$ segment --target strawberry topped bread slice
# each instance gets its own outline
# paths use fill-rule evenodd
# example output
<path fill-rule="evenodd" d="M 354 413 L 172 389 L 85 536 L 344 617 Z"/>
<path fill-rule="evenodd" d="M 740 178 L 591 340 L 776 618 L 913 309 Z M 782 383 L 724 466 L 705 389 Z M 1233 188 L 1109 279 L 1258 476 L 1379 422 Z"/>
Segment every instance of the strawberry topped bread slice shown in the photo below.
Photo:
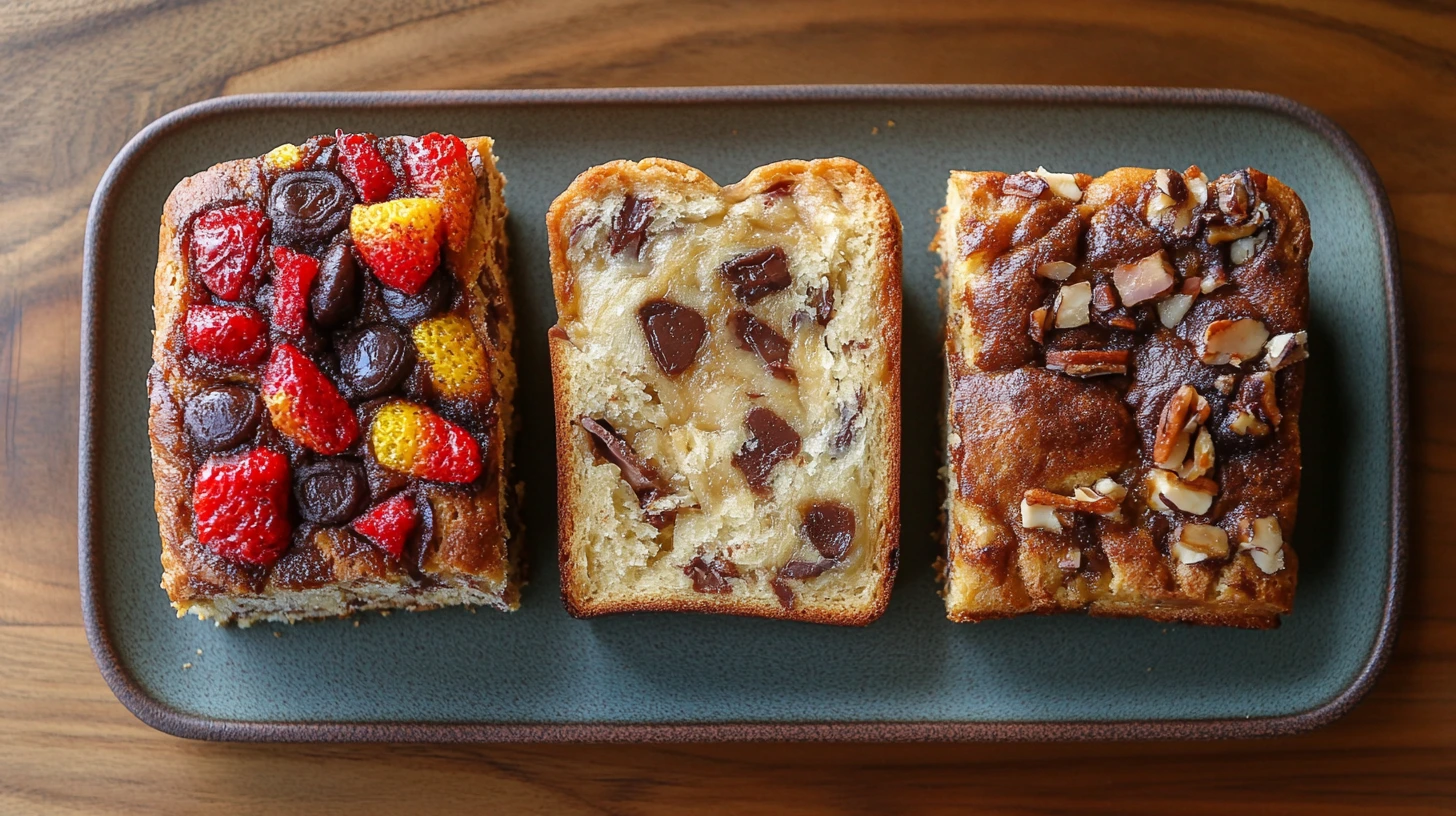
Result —
<path fill-rule="evenodd" d="M 1211 177 L 1195 166 L 1185 170 L 1124 168 L 1096 177 L 1048 172 L 953 172 L 935 246 L 942 256 L 947 309 L 946 504 L 944 595 L 951 620 L 972 621 L 1030 613 L 1085 610 L 1093 614 L 1252 628 L 1273 628 L 1292 607 L 1299 562 L 1290 546 L 1300 483 L 1300 414 L 1305 373 L 1310 227 L 1305 207 L 1291 188 L 1253 168 Z"/>
<path fill-rule="evenodd" d="M 901 231 L 896 212 L 869 170 L 848 159 L 777 162 L 726 188 L 677 161 L 651 160 L 605 164 L 582 173 L 549 210 L 548 227 L 558 320 L 549 337 L 555 391 L 563 599 L 577 616 L 652 610 L 717 612 L 850 625 L 869 623 L 885 610 L 898 560 Z"/>
<path fill-rule="evenodd" d="M 149 385 L 152 459 L 162 543 L 163 585 L 178 613 L 242 624 L 346 615 L 357 609 L 422 609 L 454 604 L 517 608 L 522 544 L 514 519 L 517 490 L 511 479 L 514 318 L 506 281 L 503 185 L 488 138 L 465 139 L 433 133 L 417 138 L 338 133 L 280 147 L 260 158 L 225 162 L 178 184 L 164 208 L 155 285 L 156 329 Z"/>

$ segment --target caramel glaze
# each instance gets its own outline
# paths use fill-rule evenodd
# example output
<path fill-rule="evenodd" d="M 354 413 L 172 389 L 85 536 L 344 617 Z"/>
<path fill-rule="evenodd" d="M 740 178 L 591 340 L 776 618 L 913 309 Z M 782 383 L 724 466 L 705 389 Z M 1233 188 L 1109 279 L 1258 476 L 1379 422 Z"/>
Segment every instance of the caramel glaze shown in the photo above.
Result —
<path fill-rule="evenodd" d="M 447 399 L 434 394 L 425 362 L 417 360 L 403 383 L 390 394 L 367 400 L 350 393 L 333 350 L 350 334 L 374 324 L 393 325 L 408 333 L 416 321 L 396 320 L 384 306 L 381 285 L 356 255 L 362 288 L 356 316 L 328 331 L 307 320 L 303 336 L 286 335 L 270 323 L 270 343 L 292 342 L 326 373 L 353 407 L 361 429 L 358 441 L 341 455 L 364 462 L 372 504 L 400 491 L 415 498 L 419 520 L 398 562 L 346 527 L 323 527 L 306 521 L 290 506 L 293 534 L 289 548 L 271 568 L 221 559 L 189 533 L 172 552 L 183 564 L 185 597 L 197 598 L 229 593 L 257 594 L 269 589 L 304 590 L 361 579 L 413 582 L 410 592 L 436 585 L 442 573 L 482 574 L 505 571 L 504 523 L 498 503 L 502 448 L 497 395 L 491 390 L 471 399 Z M 319 456 L 282 435 L 264 418 L 252 438 L 235 447 L 212 454 L 194 449 L 182 421 L 184 402 L 201 389 L 218 382 L 239 383 L 258 390 L 264 364 L 244 367 L 221 366 L 191 354 L 180 338 L 169 345 L 149 376 L 154 439 L 185 467 L 187 496 L 191 493 L 193 476 L 209 455 L 223 456 L 262 445 L 287 455 L 291 473 Z M 421 480 L 382 468 L 368 450 L 368 426 L 380 404 L 401 397 L 427 404 L 440 415 L 466 429 L 479 443 L 483 462 L 482 475 L 470 485 L 450 485 Z M 175 257 L 187 259 L 191 220 L 207 210 L 241 202 L 265 209 L 269 188 L 283 173 L 262 160 L 247 162 L 245 179 L 235 191 L 261 191 L 261 195 L 189 198 L 175 220 Z M 454 275 L 449 302 L 431 316 L 448 313 L 469 318 L 472 304 L 464 292 L 467 270 L 451 268 L 450 253 L 443 251 L 438 275 Z M 489 350 L 498 346 L 502 299 L 490 275 L 480 275 Z M 390 198 L 412 196 L 403 162 L 407 141 L 400 137 L 379 138 L 376 144 L 401 181 Z M 307 170 L 338 170 L 333 137 L 320 135 L 301 146 Z M 272 303 L 267 242 L 261 255 L 257 277 L 263 281 L 246 300 L 228 304 L 251 306 L 267 317 Z M 209 292 L 196 275 L 186 275 L 183 303 L 226 303 Z M 478 178 L 477 208 L 487 205 L 490 191 L 485 179 Z M 163 371 L 175 371 L 170 389 Z M 322 247 L 311 253 L 321 259 Z"/>
<path fill-rule="evenodd" d="M 1173 589 L 1166 564 L 1171 534 L 1181 523 L 1217 524 L 1235 541 L 1240 520 L 1277 515 L 1287 530 L 1293 526 L 1300 468 L 1298 418 L 1303 386 L 1302 363 L 1276 372 L 1277 401 L 1285 417 L 1274 432 L 1263 438 L 1234 435 L 1227 423 L 1239 387 L 1224 395 L 1215 384 L 1225 374 L 1240 382 L 1256 366 L 1204 365 L 1197 351 L 1212 320 L 1261 319 L 1272 335 L 1306 329 L 1309 291 L 1302 272 L 1311 249 L 1304 210 L 1290 191 L 1258 198 L 1269 206 L 1268 239 L 1250 261 L 1233 268 L 1225 247 L 1209 245 L 1202 227 L 1175 233 L 1170 226 L 1150 226 L 1144 215 L 1149 197 L 1158 193 L 1153 180 L 1089 191 L 1090 177 L 1078 176 L 1078 186 L 1089 192 L 1078 204 L 1045 192 L 1041 199 L 999 197 L 1003 217 L 987 219 L 984 189 L 958 228 L 961 258 L 983 252 L 990 260 L 988 271 L 965 292 L 964 313 L 982 342 L 973 362 L 951 355 L 952 430 L 962 438 L 951 460 L 961 498 L 987 509 L 1001 529 L 989 545 L 956 554 L 1004 583 L 1020 546 L 1053 553 L 1075 542 L 1083 551 L 1082 566 L 1065 577 L 1106 585 L 1108 560 L 1145 565 L 1127 575 L 1142 593 L 1156 597 Z M 1163 249 L 1182 278 L 1226 274 L 1231 282 L 1199 297 L 1175 329 L 1163 327 L 1151 302 L 1101 311 L 1094 304 L 1089 325 L 1070 329 L 1048 328 L 1043 345 L 1028 334 L 1028 314 L 1040 306 L 1051 309 L 1059 284 L 1034 274 L 1040 264 L 1062 260 L 1078 266 L 1066 284 L 1089 281 L 1095 289 L 1111 286 L 1111 270 Z M 1161 413 L 1174 391 L 1189 383 L 1209 402 L 1217 464 L 1210 475 L 1220 487 L 1207 515 L 1161 514 L 1148 507 L 1144 477 L 1153 466 L 1152 451 Z M 1123 522 L 1081 512 L 1062 534 L 1022 527 L 1019 512 L 1025 490 L 1038 487 L 1069 494 L 1090 473 L 1106 473 L 1128 488 Z M 1047 349 L 1129 349 L 1132 356 L 1128 375 L 1079 379 L 1044 369 Z M 1233 545 L 1229 556 L 1194 564 L 1207 583 L 1238 551 Z M 1212 185 L 1203 212 L 1216 208 Z M 984 174 L 991 189 L 1003 174 Z M 1253 596 L 1253 586 L 1234 586 Z M 1248 171 L 1262 185 L 1263 175 Z"/>

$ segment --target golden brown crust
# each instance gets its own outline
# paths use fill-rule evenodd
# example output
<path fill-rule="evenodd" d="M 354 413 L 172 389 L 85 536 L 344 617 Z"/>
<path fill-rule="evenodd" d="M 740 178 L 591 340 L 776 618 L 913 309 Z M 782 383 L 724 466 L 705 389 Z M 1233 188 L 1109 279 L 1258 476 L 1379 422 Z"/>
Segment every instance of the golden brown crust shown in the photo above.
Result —
<path fill-rule="evenodd" d="M 488 475 L 480 495 L 468 496 L 455 489 L 427 488 L 435 524 L 420 565 L 432 584 L 424 587 L 403 564 L 392 561 L 342 528 L 321 528 L 305 541 L 296 541 L 270 569 L 229 562 L 200 545 L 192 531 L 191 488 L 195 465 L 184 426 L 182 406 L 187 397 L 214 380 L 188 366 L 181 322 L 191 303 L 205 295 L 200 283 L 189 279 L 186 268 L 185 232 L 192 219 L 206 209 L 233 203 L 263 201 L 272 171 L 261 158 L 224 162 L 179 183 L 168 198 L 162 214 L 154 294 L 155 330 L 152 368 L 148 378 L 149 424 L 157 512 L 162 542 L 163 585 L 181 615 L 189 611 L 224 622 L 316 617 L 319 610 L 289 609 L 289 603 L 313 603 L 307 593 L 337 585 L 359 595 L 346 605 L 325 605 L 331 614 L 347 614 L 357 608 L 429 608 L 460 600 L 449 597 L 448 587 L 455 586 L 464 600 L 515 609 L 519 595 L 520 531 L 511 529 L 508 508 L 518 492 L 509 472 L 515 419 L 511 411 L 516 383 L 514 360 L 514 317 L 506 277 L 504 180 L 496 170 L 489 137 L 465 139 L 479 182 L 471 236 L 461 251 L 448 251 L 444 262 L 455 273 L 469 319 L 486 348 L 491 365 L 498 419 L 486 446 Z M 257 386 L 257 372 L 231 372 L 229 380 Z"/>
<path fill-rule="evenodd" d="M 1224 212 L 1211 182 L 1205 202 L 1179 185 L 1186 178 L 1203 178 L 1195 167 L 1183 174 L 1124 167 L 1097 178 L 1075 176 L 1080 201 L 1045 188 L 1032 174 L 954 173 L 934 248 L 942 254 L 947 306 L 948 450 L 945 559 L 941 566 L 949 619 L 963 621 L 1082 609 L 1094 614 L 1252 628 L 1272 628 L 1292 606 L 1299 562 L 1287 543 L 1293 531 L 1299 479 L 1299 420 L 1305 366 L 1299 361 L 1268 373 L 1280 419 L 1265 438 L 1255 439 L 1228 430 L 1265 362 L 1256 356 L 1240 366 L 1205 362 L 1208 327 L 1216 321 L 1259 320 L 1270 336 L 1306 331 L 1308 317 L 1309 220 L 1302 204 L 1290 188 L 1253 170 L 1241 176 L 1267 206 L 1267 217 L 1238 219 Z M 1178 389 L 1190 387 L 1212 407 L 1206 421 L 1215 461 L 1203 481 L 1218 490 L 1206 513 L 1156 512 L 1150 505 L 1156 441 L 1167 451 L 1174 436 L 1159 433 L 1160 421 Z M 1186 313 L 1167 316 L 1148 305 L 1168 298 L 1168 289 L 1144 303 L 1127 305 L 1113 272 L 1159 253 L 1166 258 L 1173 292 L 1193 295 Z M 1040 504 L 1070 504 L 1074 488 L 1087 488 L 1107 478 L 1127 489 L 1116 519 L 1094 512 L 1058 511 L 1061 529 L 1026 526 L 1021 505 L 1031 490 Z M 1182 525 L 1220 526 L 1227 533 L 1229 554 L 1187 564 L 1169 550 Z M 1267 573 L 1238 544 L 1254 518 L 1276 518 L 1283 537 L 1283 567 Z M 1090 310 L 1056 326 L 1056 294 L 1084 282 L 1094 296 Z M 1086 351 L 1122 356 L 1125 375 L 1075 377 L 1067 360 L 1089 361 Z M 1258 224 L 1232 260 L 1232 240 L 1212 231 L 1240 234 L 1239 224 Z M 1169 184 L 1179 199 L 1157 199 Z"/>
<path fill-rule="evenodd" d="M 586 170 L 553 202 L 547 217 L 553 284 L 559 318 L 548 334 L 556 413 L 559 556 L 563 604 L 574 617 L 583 618 L 627 612 L 675 611 L 730 614 L 858 627 L 876 620 L 886 609 L 899 562 L 899 507 L 901 415 L 900 400 L 902 299 L 901 294 L 902 237 L 899 218 L 888 197 L 866 168 L 847 158 L 782 161 L 756 168 L 740 181 L 724 188 L 692 166 L 666 159 L 650 158 L 638 162 L 615 161 Z M 674 184 L 712 195 L 731 195 L 738 191 L 761 191 L 802 174 L 813 174 L 834 178 L 838 183 L 856 185 L 867 194 L 873 219 L 881 226 L 874 265 L 881 272 L 877 294 L 882 342 L 887 354 L 886 387 L 871 398 L 881 401 L 885 418 L 882 449 L 886 466 L 887 498 L 872 520 L 877 550 L 872 563 L 879 577 L 873 604 L 859 612 L 847 612 L 796 605 L 791 610 L 778 603 L 718 595 L 676 599 L 641 598 L 614 603 L 586 601 L 576 590 L 583 582 L 577 574 L 571 547 L 577 532 L 577 503 L 572 499 L 581 492 L 576 462 L 592 456 L 572 410 L 566 382 L 572 373 L 565 359 L 571 340 L 561 325 L 574 317 L 576 280 L 567 258 L 573 225 L 567 223 L 566 214 L 582 203 L 599 199 L 605 191 L 649 182 Z"/>

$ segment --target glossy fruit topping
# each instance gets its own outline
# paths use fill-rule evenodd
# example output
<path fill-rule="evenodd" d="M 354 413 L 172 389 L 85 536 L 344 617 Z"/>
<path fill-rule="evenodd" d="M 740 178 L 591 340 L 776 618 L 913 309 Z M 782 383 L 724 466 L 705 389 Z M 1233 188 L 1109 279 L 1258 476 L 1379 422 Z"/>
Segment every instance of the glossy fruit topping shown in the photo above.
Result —
<path fill-rule="evenodd" d="M 370 205 L 354 206 L 350 223 L 350 232 L 359 255 L 383 284 L 412 295 L 418 293 L 438 266 L 444 221 L 444 210 L 439 201 L 429 198 L 406 198 Z"/>
<path fill-rule="evenodd" d="M 428 366 L 431 381 L 437 394 L 449 398 L 477 398 L 489 396 L 491 385 L 486 351 L 469 319 L 458 315 L 443 315 L 424 320 L 417 324 L 412 332 L 415 348 L 419 356 Z"/>
<path fill-rule="evenodd" d="M 198 356 L 223 365 L 250 365 L 258 363 L 266 356 L 268 348 L 267 325 L 260 313 L 250 307 L 199 305 L 190 306 L 185 319 L 184 332 L 187 345 Z"/>
<path fill-rule="evenodd" d="M 396 389 L 410 373 L 415 361 L 414 344 L 399 330 L 389 326 L 377 325 L 368 327 L 346 337 L 339 345 L 338 354 L 341 376 L 353 396 L 366 399 L 383 395 Z"/>
<path fill-rule="evenodd" d="M 369 493 L 365 470 L 360 462 L 352 459 L 331 457 L 299 467 L 294 476 L 294 496 L 301 516 L 310 522 L 331 526 L 343 524 L 358 515 L 368 505 Z"/>
<path fill-rule="evenodd" d="M 197 472 L 192 501 L 198 541 L 225 559 L 264 566 L 273 564 L 289 544 L 291 530 L 287 517 L 289 474 L 288 461 L 283 455 L 267 448 L 255 448 L 244 453 L 223 457 L 210 457 Z"/>
<path fill-rule="evenodd" d="M 319 262 L 312 257 L 285 247 L 274 246 L 271 251 L 274 264 L 272 321 L 274 325 L 284 332 L 295 336 L 304 333 L 310 288 L 319 271 Z"/>
<path fill-rule="evenodd" d="M 373 452 L 378 462 L 386 468 L 419 478 L 452 483 L 467 483 L 475 480 L 482 471 L 481 451 L 477 442 L 467 431 L 439 416 L 425 406 L 399 399 L 385 405 L 376 413 L 370 432 Z"/>
<path fill-rule="evenodd" d="M 304 152 L 297 144 L 285 143 L 266 153 L 263 158 L 266 163 L 275 169 L 282 171 L 287 171 L 301 169 L 304 159 Z"/>
<path fill-rule="evenodd" d="M 251 439 L 259 426 L 263 409 L 258 393 L 242 385 L 220 385 L 199 392 L 186 402 L 184 423 L 196 451 L 212 453 L 236 447 Z"/>
<path fill-rule="evenodd" d="M 470 236 L 477 181 L 470 163 L 468 150 L 462 140 L 455 136 L 430 133 L 409 142 L 405 156 L 405 164 L 411 187 L 418 193 L 440 201 L 443 206 L 449 247 L 457 252 L 464 248 Z"/>
<path fill-rule="evenodd" d="M 392 318 L 404 323 L 412 323 L 445 310 L 449 305 L 453 288 L 453 276 L 447 271 L 442 269 L 437 271 L 416 294 L 406 294 L 390 287 L 382 287 L 382 299 L 386 310 Z"/>
<path fill-rule="evenodd" d="M 192 270 L 212 293 L 225 300 L 238 300 L 251 290 L 258 280 L 257 265 L 265 235 L 270 227 L 269 219 L 260 211 L 246 205 L 234 205 L 204 212 L 193 221 L 189 247 Z"/>
<path fill-rule="evenodd" d="M 349 241 L 335 241 L 327 250 L 322 257 L 316 282 L 309 296 L 309 309 L 316 324 L 324 328 L 335 328 L 347 322 L 357 313 L 359 301 L 360 276 Z"/>
<path fill-rule="evenodd" d="M 706 337 L 707 325 L 701 314 L 692 308 L 664 299 L 659 299 L 643 304 L 638 311 L 639 321 L 646 338 L 648 349 L 663 372 L 675 377 L 691 366 Z"/>
<path fill-rule="evenodd" d="M 313 251 L 325 244 L 346 226 L 357 199 L 349 184 L 337 174 L 328 171 L 311 170 L 284 174 L 273 184 L 268 201 L 268 215 L 273 220 L 273 242 L 305 251 Z"/>
<path fill-rule="evenodd" d="M 356 189 L 360 201 L 368 204 L 380 202 L 388 198 L 397 185 L 397 179 L 393 171 L 376 146 L 371 135 L 363 134 L 345 134 L 339 130 L 336 141 L 340 169 Z"/>
<path fill-rule="evenodd" d="M 263 376 L 262 392 L 274 426 L 282 433 L 302 446 L 326 455 L 338 454 L 347 449 L 359 435 L 359 428 L 353 411 L 326 375 L 296 347 L 282 342 L 272 352 Z"/>
<path fill-rule="evenodd" d="M 397 559 L 402 557 L 407 538 L 417 524 L 416 504 L 408 495 L 398 494 L 377 505 L 350 525 L 354 530 Z"/>

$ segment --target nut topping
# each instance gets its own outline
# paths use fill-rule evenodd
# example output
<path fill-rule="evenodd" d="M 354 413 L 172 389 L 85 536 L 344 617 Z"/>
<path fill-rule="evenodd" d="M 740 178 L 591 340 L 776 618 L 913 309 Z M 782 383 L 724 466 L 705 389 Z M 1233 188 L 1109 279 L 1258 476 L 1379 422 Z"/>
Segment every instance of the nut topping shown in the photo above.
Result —
<path fill-rule="evenodd" d="M 1057 196 L 1076 202 L 1082 198 L 1083 192 L 1078 185 L 1075 176 L 1071 174 L 1050 172 L 1043 167 L 1039 166 L 1035 175 L 1045 182 Z"/>
<path fill-rule="evenodd" d="M 1037 199 L 1051 187 L 1047 181 L 1030 172 L 1024 172 L 1008 176 L 1004 181 L 1002 187 L 1003 194 L 1028 199 Z"/>
<path fill-rule="evenodd" d="M 1146 213 L 1149 223 L 1156 226 L 1161 223 L 1167 223 L 1175 233 L 1184 231 L 1192 221 L 1193 213 L 1199 202 L 1194 201 L 1183 176 L 1171 170 L 1160 169 L 1155 172 L 1154 180 L 1158 191 L 1149 198 Z"/>
<path fill-rule="evenodd" d="M 1209 183 L 1207 177 L 1198 166 L 1194 165 L 1184 171 L 1183 179 L 1196 206 L 1202 206 L 1207 202 Z"/>
<path fill-rule="evenodd" d="M 691 366 L 706 337 L 707 325 L 702 315 L 692 308 L 663 299 L 659 299 L 643 304 L 638 311 L 639 321 L 645 334 L 649 351 L 663 372 L 671 376 L 677 376 Z"/>
<path fill-rule="evenodd" d="M 1229 554 L 1228 534 L 1221 528 L 1213 525 L 1201 524 L 1184 524 L 1179 528 L 1177 537 L 1170 548 L 1172 555 L 1185 565 L 1203 562 L 1209 558 L 1224 558 Z"/>
<path fill-rule="evenodd" d="M 1218 485 L 1206 477 L 1190 481 L 1184 481 L 1171 471 L 1154 469 L 1147 474 L 1148 506 L 1155 511 L 1166 513 L 1179 511 L 1195 515 L 1202 515 L 1208 512 L 1218 491 Z"/>
<path fill-rule="evenodd" d="M 1076 270 L 1076 265 L 1063 261 L 1054 261 L 1040 264 L 1035 271 L 1035 275 L 1051 280 L 1060 282 L 1068 279 Z"/>
<path fill-rule="evenodd" d="M 1029 314 L 1028 334 L 1034 342 L 1042 345 L 1045 341 L 1045 334 L 1048 328 L 1049 319 L 1051 314 L 1047 307 L 1039 307 Z"/>
<path fill-rule="evenodd" d="M 1265 230 L 1252 235 L 1236 239 L 1230 245 L 1229 252 L 1230 262 L 1236 266 L 1244 264 L 1251 260 L 1264 245 L 1268 241 L 1269 232 Z"/>
<path fill-rule="evenodd" d="M 1242 520 L 1239 526 L 1240 542 L 1239 551 L 1247 551 L 1260 570 L 1267 574 L 1273 574 L 1283 569 L 1285 562 L 1283 548 L 1282 530 L 1277 517 L 1258 518 L 1250 524 L 1247 519 Z"/>
<path fill-rule="evenodd" d="M 1278 404 L 1275 374 L 1270 371 L 1262 371 L 1248 375 L 1241 384 L 1235 404 L 1236 418 L 1230 428 L 1241 435 L 1264 436 L 1270 427 L 1277 428 L 1282 421 L 1282 412 Z M 1240 424 L 1247 430 L 1240 431 Z"/>
<path fill-rule="evenodd" d="M 1237 366 L 1259 354 L 1270 334 L 1262 321 L 1246 318 L 1237 320 L 1217 320 L 1209 324 L 1205 331 L 1204 346 L 1200 361 L 1209 365 L 1231 364 Z"/>
<path fill-rule="evenodd" d="M 1307 334 L 1304 330 L 1299 332 L 1276 335 L 1267 342 L 1264 363 L 1268 371 L 1277 371 L 1291 364 L 1307 359 L 1308 355 L 1307 340 Z"/>
<path fill-rule="evenodd" d="M 1157 303 L 1156 307 L 1159 317 L 1160 323 L 1167 328 L 1172 329 L 1178 325 L 1192 307 L 1196 296 L 1184 294 L 1175 294 Z"/>
<path fill-rule="evenodd" d="M 1119 264 L 1112 272 L 1113 281 L 1124 305 L 1130 306 L 1159 297 L 1172 289 L 1175 282 L 1174 271 L 1165 253 L 1160 250 L 1133 263 Z"/>
<path fill-rule="evenodd" d="M 1131 352 L 1124 350 L 1075 350 L 1047 350 L 1046 355 L 1046 368 L 1060 371 L 1068 376 L 1085 377 L 1118 374 L 1126 374 Z"/>
<path fill-rule="evenodd" d="M 1168 470 L 1178 470 L 1184 460 L 1194 433 L 1209 417 L 1211 409 L 1206 400 L 1190 385 L 1182 385 L 1165 406 L 1160 418 L 1154 445 L 1154 462 L 1158 467 Z"/>
<path fill-rule="evenodd" d="M 1089 306 L 1093 290 L 1089 281 L 1074 284 L 1062 286 L 1059 290 L 1052 307 L 1055 317 L 1055 328 L 1072 328 L 1089 324 Z"/>
<path fill-rule="evenodd" d="M 1077 487 L 1073 496 L 1060 495 L 1040 488 L 1033 488 L 1024 492 L 1024 504 L 1102 515 L 1117 511 L 1118 501 L 1108 496 L 1100 495 L 1086 487 Z"/>
<path fill-rule="evenodd" d="M 1032 505 L 1024 497 L 1020 505 L 1022 527 L 1028 529 L 1043 529 L 1059 534 L 1062 530 L 1062 526 L 1053 507 L 1044 505 Z"/>

